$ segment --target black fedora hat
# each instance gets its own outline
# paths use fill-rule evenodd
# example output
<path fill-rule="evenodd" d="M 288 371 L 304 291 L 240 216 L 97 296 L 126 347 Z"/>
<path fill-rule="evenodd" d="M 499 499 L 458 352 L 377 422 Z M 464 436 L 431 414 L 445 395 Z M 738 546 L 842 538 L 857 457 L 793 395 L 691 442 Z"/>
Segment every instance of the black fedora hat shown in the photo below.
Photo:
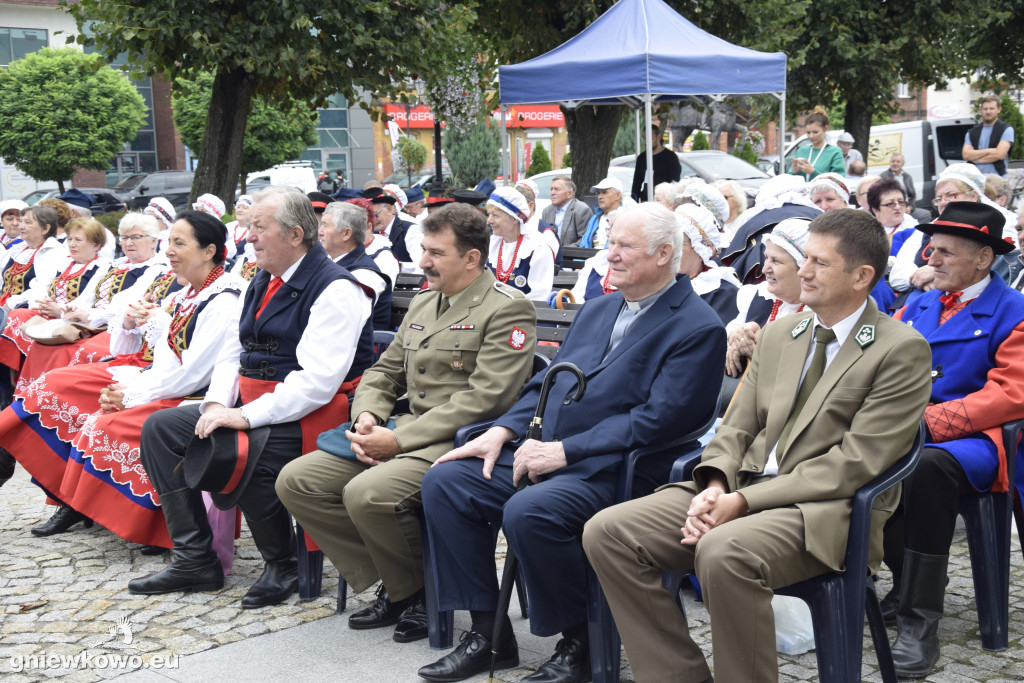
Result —
<path fill-rule="evenodd" d="M 245 431 L 222 427 L 215 430 L 206 438 L 193 437 L 186 448 L 184 464 L 184 477 L 186 485 L 193 489 L 208 491 L 214 503 L 219 509 L 226 510 L 234 507 L 252 475 L 266 444 L 270 431 L 269 427 L 259 427 Z"/>
<path fill-rule="evenodd" d="M 1015 248 L 1013 243 L 1003 239 L 1003 230 L 1005 223 L 1005 218 L 999 210 L 980 202 L 953 201 L 948 204 L 938 218 L 931 222 L 917 225 L 917 229 L 929 235 L 940 234 L 947 234 L 971 240 L 991 247 L 996 254 L 1007 254 Z"/>
<path fill-rule="evenodd" d="M 372 187 L 362 191 L 362 196 L 367 199 L 371 200 L 372 203 L 384 203 L 394 205 L 397 201 L 396 197 L 387 193 L 383 188 L 376 187 Z"/>

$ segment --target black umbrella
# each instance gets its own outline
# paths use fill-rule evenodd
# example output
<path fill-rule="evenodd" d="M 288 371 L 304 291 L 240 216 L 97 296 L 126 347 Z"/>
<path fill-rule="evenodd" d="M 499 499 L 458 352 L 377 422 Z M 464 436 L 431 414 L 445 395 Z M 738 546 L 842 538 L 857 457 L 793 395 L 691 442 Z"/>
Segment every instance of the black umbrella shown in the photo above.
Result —
<path fill-rule="evenodd" d="M 529 426 L 526 439 L 542 440 L 542 424 L 547 401 L 555 376 L 562 372 L 570 372 L 577 377 L 577 385 L 575 391 L 567 400 L 578 401 L 583 397 L 586 387 L 586 379 L 582 370 L 576 365 L 570 362 L 559 362 L 549 367 L 542 382 L 536 413 Z M 492 638 L 492 654 L 489 681 L 493 682 L 496 662 L 504 624 L 504 616 L 508 611 L 515 576 L 518 568 L 518 560 L 509 546 L 501 580 Z M 531 483 L 528 475 L 524 474 L 518 484 L 517 491 L 522 490 Z"/>

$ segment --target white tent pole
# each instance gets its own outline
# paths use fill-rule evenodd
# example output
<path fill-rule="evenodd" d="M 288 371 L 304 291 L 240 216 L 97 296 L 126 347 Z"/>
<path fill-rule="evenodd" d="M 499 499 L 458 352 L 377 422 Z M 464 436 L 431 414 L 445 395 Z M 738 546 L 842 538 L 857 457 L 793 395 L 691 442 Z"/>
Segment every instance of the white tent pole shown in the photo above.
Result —
<path fill-rule="evenodd" d="M 637 154 L 641 148 L 641 120 L 639 107 L 634 107 L 633 111 L 634 115 L 635 137 L 635 148 Z"/>
<path fill-rule="evenodd" d="M 777 138 L 778 142 L 779 168 L 779 174 L 786 173 L 785 164 L 785 160 L 783 156 L 784 150 L 785 113 L 785 92 L 780 94 L 779 121 L 779 129 Z"/>
<path fill-rule="evenodd" d="M 507 148 L 506 113 L 506 104 L 500 104 L 500 120 L 501 134 L 500 141 L 501 163 L 501 172 L 503 180 L 503 185 L 508 185 L 505 165 Z"/>
<path fill-rule="evenodd" d="M 645 181 L 647 185 L 647 201 L 653 201 L 653 195 L 654 191 L 653 182 L 653 161 L 652 146 L 653 142 L 651 133 L 652 119 L 651 95 L 647 94 L 645 98 L 646 140 L 647 144 L 646 149 L 646 159 L 647 165 L 645 177 Z"/>

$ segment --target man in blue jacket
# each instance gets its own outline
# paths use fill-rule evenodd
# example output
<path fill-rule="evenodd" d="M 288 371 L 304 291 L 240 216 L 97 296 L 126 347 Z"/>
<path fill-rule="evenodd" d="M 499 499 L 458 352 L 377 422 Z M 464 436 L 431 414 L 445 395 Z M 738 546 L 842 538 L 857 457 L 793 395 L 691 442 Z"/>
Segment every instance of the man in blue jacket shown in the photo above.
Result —
<path fill-rule="evenodd" d="M 438 601 L 440 610 L 469 609 L 473 628 L 452 653 L 418 671 L 428 681 L 457 681 L 489 668 L 493 623 L 508 616 L 496 614 L 498 590 L 494 557 L 495 527 L 502 525 L 511 550 L 517 555 L 530 599 L 531 631 L 540 636 L 562 635 L 553 657 L 523 681 L 538 682 L 590 680 L 585 581 L 586 562 L 578 540 L 585 522 L 598 511 L 614 503 L 619 466 L 628 450 L 681 437 L 714 412 L 724 367 L 725 331 L 716 314 L 694 293 L 687 278 L 677 276 L 682 236 L 670 211 L 654 202 L 623 210 L 609 237 L 610 280 L 620 291 L 588 302 L 579 312 L 555 360 L 575 363 L 587 377 L 586 393 L 578 403 L 567 400 L 577 387 L 574 375 L 563 373 L 554 381 L 544 415 L 544 440 L 523 440 L 536 408 L 544 372 L 527 384 L 515 406 L 481 437 L 439 459 L 423 480 L 423 500 L 430 543 L 437 563 Z M 675 455 L 647 462 L 636 483 L 639 494 L 666 480 Z M 510 624 L 506 622 L 506 637 L 497 645 L 499 669 L 518 665 L 518 649 Z M 534 485 L 517 492 L 517 483 L 526 476 Z"/>

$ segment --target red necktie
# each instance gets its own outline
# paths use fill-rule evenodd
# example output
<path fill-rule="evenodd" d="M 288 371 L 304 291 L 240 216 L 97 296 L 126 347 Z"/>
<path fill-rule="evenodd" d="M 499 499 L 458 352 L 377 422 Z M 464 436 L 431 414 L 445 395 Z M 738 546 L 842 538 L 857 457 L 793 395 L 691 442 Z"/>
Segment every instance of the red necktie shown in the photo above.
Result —
<path fill-rule="evenodd" d="M 276 276 L 271 278 L 266 291 L 264 295 L 260 306 L 255 317 L 258 319 L 269 302 L 280 288 L 284 281 L 279 277 Z"/>
<path fill-rule="evenodd" d="M 956 292 L 949 292 L 938 297 L 943 304 L 945 310 L 951 310 L 958 304 L 963 293 L 961 290 Z"/>

